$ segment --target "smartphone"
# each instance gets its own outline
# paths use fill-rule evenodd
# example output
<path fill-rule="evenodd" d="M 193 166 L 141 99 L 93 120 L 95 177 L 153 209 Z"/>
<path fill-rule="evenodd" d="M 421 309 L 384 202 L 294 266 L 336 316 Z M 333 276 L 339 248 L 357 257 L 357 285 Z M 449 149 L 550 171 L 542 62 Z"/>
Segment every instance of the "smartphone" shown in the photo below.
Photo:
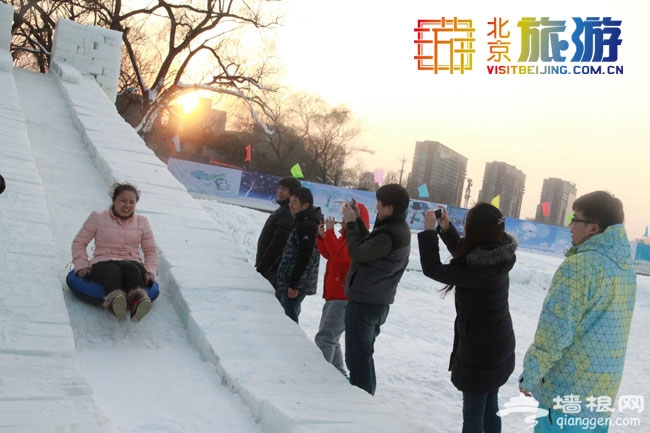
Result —
<path fill-rule="evenodd" d="M 435 210 L 435 213 L 436 219 L 440 219 L 442 216 L 442 210 L 443 209 L 439 208 Z"/>

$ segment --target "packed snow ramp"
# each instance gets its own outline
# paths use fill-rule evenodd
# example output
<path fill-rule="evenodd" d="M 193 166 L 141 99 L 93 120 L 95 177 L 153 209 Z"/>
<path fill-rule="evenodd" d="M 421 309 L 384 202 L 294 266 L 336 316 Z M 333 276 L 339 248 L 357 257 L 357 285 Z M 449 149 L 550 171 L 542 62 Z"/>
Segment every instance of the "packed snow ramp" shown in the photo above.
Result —
<path fill-rule="evenodd" d="M 124 393 L 136 401 L 147 401 L 151 392 L 137 382 L 153 370 L 167 394 L 175 394 L 184 380 L 179 373 L 165 346 L 183 347 L 197 354 L 196 366 L 184 366 L 214 378 L 209 387 L 182 395 L 179 410 L 202 408 L 207 394 L 232 393 L 239 396 L 251 421 L 250 432 L 260 429 L 270 433 L 403 432 L 420 431 L 414 422 L 383 409 L 365 392 L 349 385 L 343 376 L 323 359 L 322 354 L 297 325 L 285 316 L 268 282 L 256 273 L 243 254 L 185 190 L 116 111 L 113 101 L 119 64 L 99 67 L 97 62 L 115 62 L 115 36 L 108 31 L 67 22 L 57 30 L 58 52 L 53 51 L 51 72 L 46 75 L 14 69 L 8 52 L 12 14 L 11 6 L 0 4 L 0 43 L 6 52 L 0 53 L 0 137 L 0 171 L 7 181 L 7 189 L 0 199 L 0 285 L 0 432 L 114 432 L 118 423 L 105 403 L 113 395 L 89 385 L 102 376 L 124 381 Z M 107 189 L 115 181 L 130 181 L 143 192 L 137 210 L 151 222 L 160 253 L 159 280 L 162 295 L 141 323 L 118 324 L 103 311 L 73 298 L 64 283 L 71 239 L 91 211 L 108 207 Z M 127 366 L 102 366 L 101 356 L 117 351 L 142 369 L 122 380 L 117 376 Z M 163 432 L 179 431 L 171 412 L 156 423 L 144 424 L 136 431 Z M 213 407 L 214 412 L 238 410 L 234 407 Z M 97 359 L 98 368 L 88 367 L 88 359 Z M 201 361 L 212 367 L 200 368 Z M 157 410 L 146 405 L 141 410 Z"/>

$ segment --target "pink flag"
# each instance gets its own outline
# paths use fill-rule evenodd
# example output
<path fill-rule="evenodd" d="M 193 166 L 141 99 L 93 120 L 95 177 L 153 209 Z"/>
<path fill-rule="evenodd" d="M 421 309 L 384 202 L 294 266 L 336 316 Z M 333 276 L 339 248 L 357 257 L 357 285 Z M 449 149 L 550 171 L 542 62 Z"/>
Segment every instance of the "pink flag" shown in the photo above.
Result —
<path fill-rule="evenodd" d="M 382 169 L 378 169 L 374 171 L 374 182 L 378 184 L 382 184 L 383 182 L 383 171 Z"/>
<path fill-rule="evenodd" d="M 541 204 L 543 215 L 543 216 L 548 217 L 550 214 L 550 206 L 549 202 L 543 202 Z"/>

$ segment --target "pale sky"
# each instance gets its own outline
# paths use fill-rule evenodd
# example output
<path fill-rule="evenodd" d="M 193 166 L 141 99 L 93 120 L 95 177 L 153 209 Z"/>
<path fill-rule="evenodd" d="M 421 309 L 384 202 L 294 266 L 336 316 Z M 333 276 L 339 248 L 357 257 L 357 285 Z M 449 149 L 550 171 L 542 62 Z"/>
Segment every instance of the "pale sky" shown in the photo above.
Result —
<path fill-rule="evenodd" d="M 364 125 L 364 132 L 353 144 L 374 149 L 376 155 L 358 154 L 366 169 L 399 170 L 402 158 L 407 157 L 406 172 L 410 172 L 415 141 L 436 140 L 469 158 L 467 176 L 473 180 L 471 204 L 477 201 L 486 162 L 503 161 L 523 171 L 527 175 L 521 218 L 534 217 L 544 178 L 558 177 L 576 184 L 579 195 L 598 189 L 609 190 L 623 201 L 629 238 L 641 237 L 650 220 L 650 203 L 646 191 L 650 186 L 650 151 L 648 147 L 650 120 L 650 62 L 647 55 L 647 22 L 645 17 L 650 8 L 639 1 L 552 1 L 532 3 L 517 1 L 495 1 L 487 4 L 478 0 L 459 2 L 412 1 L 388 2 L 331 0 L 326 2 L 283 0 L 282 6 L 288 10 L 283 26 L 278 32 L 278 50 L 286 68 L 286 84 L 296 90 L 306 90 L 320 95 L 333 105 L 346 104 Z M 494 17 L 509 19 L 512 38 L 511 62 L 503 65 L 516 65 L 520 51 L 518 20 L 527 16 L 566 20 L 570 31 L 574 16 L 584 18 L 610 16 L 623 21 L 617 65 L 623 66 L 623 75 L 489 75 L 486 71 L 488 21 Z M 418 71 L 414 56 L 417 52 L 415 27 L 418 19 L 438 19 L 443 18 L 473 19 L 476 39 L 473 70 L 451 75 L 447 72 Z M 571 68 L 575 64 L 568 60 L 560 64 Z M 530 63 L 542 67 L 548 63 L 540 62 Z"/>

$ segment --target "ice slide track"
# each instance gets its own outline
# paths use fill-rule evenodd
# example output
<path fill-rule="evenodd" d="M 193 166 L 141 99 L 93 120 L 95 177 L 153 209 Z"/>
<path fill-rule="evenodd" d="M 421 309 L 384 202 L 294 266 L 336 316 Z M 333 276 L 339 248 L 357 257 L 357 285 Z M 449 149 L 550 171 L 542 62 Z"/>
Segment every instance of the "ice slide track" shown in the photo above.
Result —
<path fill-rule="evenodd" d="M 26 121 L 32 155 L 43 184 L 62 288 L 72 239 L 91 210 L 108 207 L 107 187 L 115 180 L 130 180 L 143 191 L 138 211 L 150 219 L 161 255 L 158 280 L 163 291 L 149 314 L 140 324 L 118 324 L 108 315 L 80 302 L 64 288 L 64 297 L 76 346 L 76 355 L 97 404 L 121 432 L 170 432 L 361 433 L 422 432 L 416 420 L 408 420 L 375 402 L 368 394 L 348 384 L 299 328 L 284 316 L 266 281 L 256 273 L 236 245 L 205 212 L 121 118 L 98 84 L 85 77 L 72 81 L 15 69 L 13 74 Z"/>
<path fill-rule="evenodd" d="M 151 314 L 140 324 L 128 323 L 121 325 L 99 308 L 83 303 L 64 288 L 64 296 L 74 334 L 77 355 L 87 382 L 92 388 L 98 404 L 121 432 L 232 432 L 234 426 L 247 432 L 261 432 L 247 407 L 223 384 L 213 365 L 202 360 L 200 354 L 189 342 L 183 325 L 174 310 L 172 294 L 165 290 L 156 302 Z M 106 208 L 110 202 L 107 192 L 110 184 L 107 174 L 97 165 L 89 152 L 55 77 L 17 70 L 14 74 L 28 128 L 28 135 L 36 165 L 43 182 L 59 268 L 62 275 L 70 259 L 70 246 L 72 239 L 91 210 Z"/>

